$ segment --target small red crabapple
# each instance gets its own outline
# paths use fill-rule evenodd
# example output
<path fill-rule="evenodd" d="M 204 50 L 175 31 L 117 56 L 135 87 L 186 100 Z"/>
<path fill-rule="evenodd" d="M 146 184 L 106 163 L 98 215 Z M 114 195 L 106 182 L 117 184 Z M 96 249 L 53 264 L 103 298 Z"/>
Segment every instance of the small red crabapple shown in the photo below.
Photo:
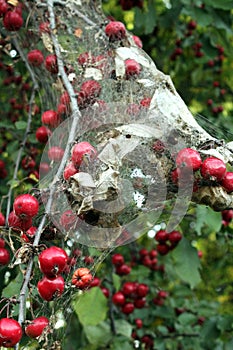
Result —
<path fill-rule="evenodd" d="M 35 338 L 39 337 L 48 326 L 49 324 L 49 320 L 47 317 L 41 316 L 40 316 L 31 321 L 25 328 L 25 332 L 27 336 L 31 338 Z"/>
<path fill-rule="evenodd" d="M 126 304 L 122 306 L 121 310 L 123 313 L 127 315 L 132 313 L 134 311 L 135 307 L 133 303 L 130 302 L 126 303 Z"/>
<path fill-rule="evenodd" d="M 42 175 L 43 175 L 47 174 L 50 170 L 50 166 L 49 164 L 45 162 L 41 162 L 39 166 L 40 177 Z"/>
<path fill-rule="evenodd" d="M 124 257 L 120 254 L 117 253 L 113 255 L 111 259 L 112 260 L 112 264 L 116 266 L 120 266 L 124 264 Z"/>
<path fill-rule="evenodd" d="M 47 142 L 49 137 L 50 137 L 52 133 L 50 129 L 45 126 L 43 126 L 39 127 L 36 131 L 36 139 L 41 143 L 45 143 Z"/>
<path fill-rule="evenodd" d="M 14 347 L 20 340 L 22 336 L 22 329 L 20 325 L 16 320 L 8 318 L 4 318 L 0 319 L 0 346 L 6 347 L 7 348 Z"/>
<path fill-rule="evenodd" d="M 74 162 L 69 162 L 66 166 L 63 173 L 63 177 L 66 181 L 67 180 L 72 176 L 75 175 L 78 171 L 74 164 L 72 163 Z"/>
<path fill-rule="evenodd" d="M 169 234 L 164 230 L 159 230 L 156 234 L 155 236 L 155 240 L 159 242 L 160 243 L 164 243 L 168 240 L 169 236 Z"/>
<path fill-rule="evenodd" d="M 88 159 L 90 160 L 95 158 L 97 154 L 97 153 L 96 149 L 89 143 L 84 141 L 76 144 L 75 144 L 72 150 L 72 162 L 73 162 L 75 166 L 79 167 L 84 159 Z"/>
<path fill-rule="evenodd" d="M 39 208 L 39 204 L 37 199 L 31 195 L 29 194 L 23 194 L 16 197 L 13 204 L 13 208 L 15 213 L 18 217 L 23 218 L 33 217 L 36 215 L 37 215 Z"/>
<path fill-rule="evenodd" d="M 202 161 L 201 157 L 198 151 L 195 150 L 190 148 L 183 148 L 185 149 L 181 149 L 177 155 L 176 160 L 176 166 L 179 168 L 186 167 L 193 170 L 194 171 L 196 171 L 201 167 Z"/>
<path fill-rule="evenodd" d="M 117 291 L 119 292 L 114 293 L 112 297 L 112 301 L 115 305 L 119 305 L 121 306 L 125 304 L 126 300 L 125 296 L 124 295 L 121 291 Z"/>
<path fill-rule="evenodd" d="M 42 114 L 41 119 L 42 123 L 48 125 L 52 127 L 57 127 L 60 122 L 60 119 L 56 111 L 52 110 L 47 110 Z"/>
<path fill-rule="evenodd" d="M 52 278 L 50 277 L 55 277 L 60 274 L 63 270 L 68 260 L 68 258 L 67 254 L 62 248 L 55 246 L 51 246 L 41 252 L 38 259 L 39 261 L 39 265 L 41 272 L 45 274 L 47 277 Z"/>
<path fill-rule="evenodd" d="M 60 276 L 53 278 L 49 278 L 45 276 L 38 282 L 37 286 L 38 290 L 38 291 L 42 299 L 43 299 L 47 301 L 51 301 L 55 298 L 61 296 L 62 292 L 63 294 L 65 284 L 64 280 L 62 276 Z"/>
<path fill-rule="evenodd" d="M 0 226 L 5 226 L 5 217 L 0 211 Z"/>
<path fill-rule="evenodd" d="M 223 178 L 221 182 L 221 186 L 229 193 L 233 191 L 233 172 L 226 172 L 226 173 Z"/>
<path fill-rule="evenodd" d="M 72 277 L 72 284 L 76 286 L 79 289 L 84 289 L 89 287 L 91 282 L 93 278 L 92 274 L 91 274 L 89 269 L 87 268 L 78 268 L 74 273 Z"/>
<path fill-rule="evenodd" d="M 126 31 L 125 27 L 123 23 L 118 21 L 111 21 L 106 25 L 105 30 L 106 35 L 108 36 L 110 41 L 115 41 L 120 40 L 126 37 Z"/>
<path fill-rule="evenodd" d="M 0 16 L 4 15 L 9 9 L 10 7 L 6 1 L 7 0 L 1 0 L 0 3 Z"/>
<path fill-rule="evenodd" d="M 139 75 L 140 71 L 141 71 L 141 67 L 139 63 L 133 59 L 129 59 L 125 61 L 125 68 L 126 74 L 126 78 L 134 77 L 138 75 Z"/>
<path fill-rule="evenodd" d="M 128 275 L 131 271 L 131 267 L 125 264 L 120 265 L 122 266 L 116 266 L 116 274 L 121 275 L 119 276 Z"/>
<path fill-rule="evenodd" d="M 146 108 L 148 108 L 149 107 L 151 102 L 151 98 L 144 98 L 140 101 L 140 105 Z"/>
<path fill-rule="evenodd" d="M 45 60 L 45 67 L 49 72 L 53 74 L 57 74 L 58 72 L 57 58 L 56 55 L 52 54 L 51 54 L 47 56 Z"/>
<path fill-rule="evenodd" d="M 32 226 L 32 219 L 31 217 L 27 217 L 27 219 L 24 218 L 22 219 L 16 215 L 14 211 L 11 211 L 8 218 L 8 223 L 9 227 L 13 228 L 14 229 L 26 231 L 28 229 Z"/>
<path fill-rule="evenodd" d="M 173 244 L 177 244 L 182 238 L 182 236 L 180 232 L 179 231 L 175 231 L 175 230 L 171 232 L 170 232 L 168 236 L 168 240 Z"/>
<path fill-rule="evenodd" d="M 143 46 L 143 44 L 141 40 L 138 36 L 134 35 L 132 37 L 134 41 L 135 44 L 140 48 L 144 47 Z"/>
<path fill-rule="evenodd" d="M 49 148 L 48 153 L 48 158 L 52 161 L 58 162 L 62 159 L 64 154 L 64 150 L 60 147 L 56 146 L 52 146 L 54 147 Z"/>
<path fill-rule="evenodd" d="M 135 318 L 135 323 L 137 328 L 140 329 L 143 327 L 143 321 L 141 319 L 137 318 L 136 320 Z"/>
<path fill-rule="evenodd" d="M 61 214 L 60 223 L 62 227 L 64 227 L 65 230 L 71 230 L 69 229 L 74 228 L 77 223 L 79 219 L 77 215 L 71 210 L 67 210 Z"/>
<path fill-rule="evenodd" d="M 35 50 L 30 51 L 27 55 L 28 62 L 32 65 L 36 67 L 40 66 L 44 61 L 44 57 L 42 52 L 39 50 L 35 49 Z"/>
<path fill-rule="evenodd" d="M 165 255 L 170 251 L 170 247 L 165 243 L 159 243 L 157 246 L 157 251 L 158 251 L 160 255 Z"/>
<path fill-rule="evenodd" d="M 23 20 L 22 15 L 15 11 L 8 11 L 4 16 L 3 20 L 3 24 L 5 28 L 9 31 L 18 31 L 23 25 Z"/>
<path fill-rule="evenodd" d="M 0 266 L 4 265 L 8 265 L 10 261 L 10 255 L 9 251 L 5 248 L 0 248 Z"/>
<path fill-rule="evenodd" d="M 213 157 L 209 157 L 204 160 L 201 167 L 201 173 L 202 177 L 209 180 L 220 181 L 221 181 L 226 173 L 226 166 L 224 162 L 220 159 Z"/>

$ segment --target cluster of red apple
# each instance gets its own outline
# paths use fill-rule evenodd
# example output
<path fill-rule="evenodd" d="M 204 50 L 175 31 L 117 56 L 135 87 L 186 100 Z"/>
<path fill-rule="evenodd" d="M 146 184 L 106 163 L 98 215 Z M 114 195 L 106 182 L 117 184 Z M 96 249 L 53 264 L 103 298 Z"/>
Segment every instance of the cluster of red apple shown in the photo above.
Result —
<path fill-rule="evenodd" d="M 233 190 L 233 172 L 228 171 L 225 163 L 220 159 L 212 156 L 205 158 L 203 162 L 199 152 L 194 149 L 190 148 L 185 148 L 180 150 L 176 157 L 176 169 L 172 171 L 171 177 L 174 184 L 182 183 L 189 180 L 186 175 L 187 175 L 187 171 L 191 171 L 195 173 L 195 174 L 199 171 L 202 178 L 207 184 L 211 181 L 221 185 L 227 193 L 231 193 Z M 196 176 L 195 179 L 196 191 L 198 188 L 198 186 L 201 179 Z"/>
<path fill-rule="evenodd" d="M 9 1 L 4 0 L 0 0 L 0 16 L 3 16 L 3 24 L 5 28 L 9 31 L 17 31 L 21 28 L 23 24 L 22 9 L 23 5 L 17 1 L 16 2 L 17 5 L 11 5 Z M 11 2 L 14 3 L 14 1 Z"/>

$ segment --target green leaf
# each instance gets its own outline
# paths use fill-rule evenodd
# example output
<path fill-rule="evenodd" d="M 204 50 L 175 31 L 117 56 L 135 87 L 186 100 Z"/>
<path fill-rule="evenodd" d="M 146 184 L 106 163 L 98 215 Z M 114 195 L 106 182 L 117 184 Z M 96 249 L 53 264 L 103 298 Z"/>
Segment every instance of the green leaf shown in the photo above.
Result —
<path fill-rule="evenodd" d="M 112 276 L 114 288 L 118 291 L 120 288 L 121 284 L 121 280 L 120 276 L 114 273 L 113 272 Z"/>
<path fill-rule="evenodd" d="M 213 318 L 206 321 L 203 325 L 201 330 L 200 335 L 204 342 L 206 342 L 208 345 L 215 341 L 218 337 L 220 332 L 217 328 L 217 322 L 216 318 L 213 317 Z"/>
<path fill-rule="evenodd" d="M 90 325 L 94 326 L 98 324 L 106 318 L 107 310 L 108 310 L 107 301 L 106 297 L 103 294 L 99 287 L 95 287 L 75 298 L 75 299 L 72 303 L 73 308 L 83 326 Z"/>
<path fill-rule="evenodd" d="M 209 207 L 204 206 L 202 205 L 198 205 L 196 209 L 196 223 L 195 228 L 197 233 L 200 234 L 203 227 L 207 228 L 207 229 L 209 233 L 214 232 L 218 232 L 221 228 L 222 224 L 222 220 L 221 213 L 213 210 Z"/>
<path fill-rule="evenodd" d="M 135 280 L 135 279 L 140 283 L 144 283 L 145 281 L 145 279 L 147 279 L 150 273 L 150 269 L 142 265 L 140 265 L 131 270 L 130 276 L 131 280 Z"/>
<path fill-rule="evenodd" d="M 84 330 L 85 334 L 87 338 L 90 343 L 96 346 L 106 346 L 110 341 L 112 337 L 112 335 L 110 327 L 106 322 L 102 322 L 95 326 L 89 325 L 85 325 Z"/>
<path fill-rule="evenodd" d="M 131 324 L 124 320 L 115 320 L 116 333 L 124 336 L 131 339 L 131 337 L 133 326 Z"/>
<path fill-rule="evenodd" d="M 197 319 L 196 315 L 190 314 L 192 313 L 185 312 L 181 314 L 178 318 L 179 323 L 186 326 L 189 325 L 190 325 L 194 324 L 197 320 Z"/>
<path fill-rule="evenodd" d="M 189 284 L 191 288 L 194 288 L 201 280 L 199 269 L 201 265 L 200 266 L 200 261 L 198 257 L 197 251 L 185 237 L 183 237 L 179 244 L 174 250 L 172 253 L 172 256 L 174 260 L 174 269 L 178 276 L 185 282 Z"/>
<path fill-rule="evenodd" d="M 205 5 L 208 5 L 215 8 L 227 10 L 231 10 L 233 6 L 232 4 L 232 0 L 206 0 L 204 1 Z"/>
<path fill-rule="evenodd" d="M 15 296 L 17 296 L 22 285 L 23 281 L 23 276 L 21 272 L 20 271 L 14 280 L 13 280 L 3 289 L 2 296 L 8 298 Z"/>
<path fill-rule="evenodd" d="M 114 350 L 132 350 L 132 340 L 131 342 L 127 341 L 123 341 L 117 337 L 116 337 L 111 344 L 111 349 Z"/>
<path fill-rule="evenodd" d="M 145 28 L 145 34 L 149 34 L 152 33 L 156 24 L 156 19 L 155 6 L 152 0 L 150 0 L 148 4 L 148 12 L 146 17 Z"/>
<path fill-rule="evenodd" d="M 23 121 L 17 121 L 15 124 L 17 130 L 25 130 L 27 127 L 27 122 Z"/>

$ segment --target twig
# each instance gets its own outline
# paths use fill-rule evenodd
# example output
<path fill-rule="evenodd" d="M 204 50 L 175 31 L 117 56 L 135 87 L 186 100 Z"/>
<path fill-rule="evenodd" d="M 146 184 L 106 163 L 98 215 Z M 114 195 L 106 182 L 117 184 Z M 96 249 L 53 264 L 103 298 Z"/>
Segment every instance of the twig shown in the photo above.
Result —
<path fill-rule="evenodd" d="M 27 125 L 24 136 L 23 140 L 19 149 L 16 161 L 15 166 L 13 177 L 13 180 L 17 180 L 17 175 L 19 168 L 20 162 L 22 157 L 22 153 L 25 147 L 29 133 L 30 133 L 32 118 L 32 105 L 34 101 L 36 92 L 38 90 L 39 86 L 34 73 L 29 64 L 23 52 L 20 47 L 16 38 L 13 38 L 12 41 L 16 49 L 17 50 L 26 66 L 27 70 L 28 70 L 32 80 L 33 84 L 32 92 L 31 95 L 29 103 L 29 107 Z M 11 200 L 13 189 L 11 185 L 9 191 L 7 195 L 8 201 L 7 200 L 6 218 L 6 222 L 8 221 L 8 217 L 11 209 Z"/>
<path fill-rule="evenodd" d="M 50 185 L 48 189 L 50 194 L 45 209 L 45 213 L 43 216 L 36 233 L 33 244 L 34 247 L 38 245 L 42 233 L 48 216 L 51 211 L 53 200 L 53 196 L 56 190 L 56 186 L 62 175 L 66 163 L 69 156 L 71 146 L 75 140 L 77 127 L 78 127 L 78 122 L 81 115 L 78 106 L 77 101 L 74 90 L 72 86 L 69 81 L 64 68 L 64 65 L 61 54 L 58 41 L 55 35 L 53 33 L 51 36 L 53 43 L 55 52 L 57 57 L 58 69 L 60 75 L 68 93 L 71 101 L 71 108 L 73 115 L 73 119 L 72 124 L 64 154 L 63 158 L 58 169 L 53 181 Z M 25 314 L 25 305 L 27 292 L 32 270 L 34 257 L 33 255 L 27 267 L 24 279 L 19 298 L 20 305 L 19 310 L 19 315 L 18 320 L 21 325 L 24 320 Z M 52 31 L 54 31 L 56 27 L 55 20 L 55 16 L 53 6 L 54 1 L 48 0 L 47 2 L 49 14 L 50 24 Z M 18 344 L 15 348 L 18 349 Z"/>

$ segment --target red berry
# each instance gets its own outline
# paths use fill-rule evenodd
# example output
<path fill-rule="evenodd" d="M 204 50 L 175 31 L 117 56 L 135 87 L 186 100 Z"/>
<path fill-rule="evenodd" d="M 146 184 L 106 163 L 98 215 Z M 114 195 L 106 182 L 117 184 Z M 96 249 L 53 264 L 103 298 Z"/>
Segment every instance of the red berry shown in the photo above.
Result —
<path fill-rule="evenodd" d="M 190 20 L 187 25 L 188 29 L 192 30 L 196 28 L 197 27 L 197 23 L 193 20 Z"/>
<path fill-rule="evenodd" d="M 145 98 L 140 101 L 140 105 L 146 108 L 148 108 L 149 107 L 151 102 L 151 98 Z"/>
<path fill-rule="evenodd" d="M 41 65 L 44 61 L 44 57 L 41 51 L 36 49 L 31 51 L 30 51 L 27 56 L 28 60 L 28 62 L 32 65 L 37 67 Z"/>
<path fill-rule="evenodd" d="M 17 31 L 21 28 L 23 24 L 23 20 L 22 15 L 15 11 L 8 11 L 4 16 L 3 20 L 3 24 L 5 28 L 9 31 Z"/>
<path fill-rule="evenodd" d="M 49 72 L 53 74 L 57 74 L 58 72 L 57 58 L 56 55 L 50 54 L 52 55 L 48 55 L 45 60 L 45 67 Z"/>
<path fill-rule="evenodd" d="M 4 318 L 0 319 L 0 346 L 6 347 L 7 348 L 14 347 L 20 340 L 22 336 L 22 330 L 20 325 L 16 320 L 8 318 Z"/>
<path fill-rule="evenodd" d="M 157 294 L 158 298 L 161 298 L 166 299 L 168 296 L 168 292 L 164 291 L 165 290 L 160 290 L 160 292 L 159 290 Z"/>
<path fill-rule="evenodd" d="M 26 232 L 21 235 L 23 236 L 21 236 L 23 240 L 27 243 L 30 243 L 34 237 L 36 233 L 37 229 L 37 227 L 33 226 L 29 228 Z"/>
<path fill-rule="evenodd" d="M 0 226 L 5 226 L 5 217 L 0 211 Z"/>
<path fill-rule="evenodd" d="M 85 53 L 81 53 L 78 57 L 78 63 L 82 66 L 86 66 L 86 65 L 91 63 L 93 62 L 93 58 L 91 54 L 88 52 L 83 52 Z"/>
<path fill-rule="evenodd" d="M 72 150 L 72 162 L 73 162 L 75 166 L 79 167 L 84 159 L 88 159 L 90 160 L 96 157 L 97 153 L 96 149 L 89 143 L 84 141 L 77 144 L 75 144 Z"/>
<path fill-rule="evenodd" d="M 46 327 L 48 327 L 49 323 L 49 321 L 47 317 L 42 316 L 37 318 L 33 319 L 30 324 L 26 326 L 25 331 L 26 335 L 31 338 L 35 338 L 40 337 Z"/>
<path fill-rule="evenodd" d="M 110 294 L 109 289 L 105 287 L 101 287 L 101 289 L 106 298 L 109 298 Z"/>
<path fill-rule="evenodd" d="M 138 36 L 134 35 L 132 37 L 134 41 L 135 44 L 140 48 L 144 47 L 143 46 L 143 44 L 141 40 Z"/>
<path fill-rule="evenodd" d="M 78 216 L 71 210 L 66 210 L 68 211 L 63 212 L 60 219 L 60 223 L 63 228 L 68 231 L 68 229 L 69 231 L 72 227 L 73 229 L 79 220 Z"/>
<path fill-rule="evenodd" d="M 54 277 L 60 274 L 63 270 L 68 260 L 68 258 L 67 254 L 62 248 L 54 246 L 52 246 L 42 251 L 39 256 L 39 266 L 41 271 L 48 277 Z"/>
<path fill-rule="evenodd" d="M 62 276 L 59 276 L 51 279 L 45 276 L 38 282 L 37 286 L 39 293 L 43 300 L 50 301 L 58 297 L 63 293 L 65 284 Z"/>
<path fill-rule="evenodd" d="M 203 178 L 217 181 L 221 181 L 223 178 L 226 172 L 226 167 L 225 163 L 221 160 L 217 158 L 213 157 L 209 157 L 204 160 L 201 167 L 201 174 L 203 177 Z"/>
<path fill-rule="evenodd" d="M 74 273 L 72 277 L 72 284 L 76 286 L 76 287 L 80 289 L 84 289 L 89 287 L 91 282 L 93 278 L 92 274 L 91 274 L 89 269 L 87 268 L 78 268 Z"/>
<path fill-rule="evenodd" d="M 42 115 L 41 119 L 43 124 L 50 125 L 48 126 L 55 127 L 59 125 L 60 119 L 56 111 L 52 110 L 46 110 Z"/>
<path fill-rule="evenodd" d="M 9 215 L 8 219 L 8 223 L 9 227 L 22 230 L 25 231 L 31 227 L 32 225 L 32 219 L 31 217 L 27 217 L 27 220 L 26 218 L 22 219 L 15 214 L 13 210 Z"/>
<path fill-rule="evenodd" d="M 122 287 L 122 293 L 126 296 L 133 296 L 136 292 L 137 286 L 135 282 L 125 282 Z"/>
<path fill-rule="evenodd" d="M 23 169 L 27 170 L 29 169 L 33 169 L 36 165 L 36 163 L 34 159 L 30 156 L 27 156 L 23 158 L 21 164 Z"/>
<path fill-rule="evenodd" d="M 160 230 L 156 233 L 155 238 L 155 240 L 161 243 L 165 243 L 168 239 L 169 235 L 165 230 Z"/>
<path fill-rule="evenodd" d="M 71 162 L 69 162 L 66 166 L 64 170 L 63 175 L 64 179 L 67 180 L 72 176 L 76 174 L 78 171 L 74 164 Z"/>
<path fill-rule="evenodd" d="M 131 270 L 130 266 L 129 266 L 125 264 L 120 265 L 122 266 L 117 266 L 116 268 L 116 272 L 117 274 L 122 276 L 124 275 L 128 275 L 131 271 Z"/>
<path fill-rule="evenodd" d="M 222 216 L 223 220 L 227 221 L 225 222 L 230 222 L 232 220 L 233 216 L 233 209 L 229 209 L 231 210 L 226 210 L 222 211 Z"/>
<path fill-rule="evenodd" d="M 94 277 L 90 283 L 90 287 L 94 287 L 99 286 L 101 282 L 99 278 L 98 277 Z"/>
<path fill-rule="evenodd" d="M 148 285 L 142 283 L 138 285 L 136 290 L 136 294 L 140 297 L 141 297 L 141 298 L 146 296 L 148 294 L 149 290 L 149 289 Z"/>
<path fill-rule="evenodd" d="M 88 80 L 81 84 L 80 91 L 78 95 L 78 103 L 81 108 L 85 107 L 89 104 L 94 103 L 97 97 L 100 95 L 101 91 L 101 86 L 97 81 L 93 80 Z"/>
<path fill-rule="evenodd" d="M 5 0 L 0 0 L 0 16 L 4 15 L 8 10 L 9 8 L 9 6 Z"/>
<path fill-rule="evenodd" d="M 56 146 L 51 147 L 48 151 L 48 158 L 52 161 L 58 162 L 62 160 L 64 154 L 64 150 L 60 147 Z"/>
<path fill-rule="evenodd" d="M 47 174 L 50 170 L 50 167 L 48 163 L 42 162 L 41 164 L 40 162 L 39 168 L 40 176 L 43 175 Z"/>
<path fill-rule="evenodd" d="M 116 305 L 121 305 L 121 306 L 125 304 L 126 300 L 124 295 L 120 290 L 118 293 L 117 291 L 114 295 L 113 293 L 112 300 L 112 302 Z"/>
<path fill-rule="evenodd" d="M 33 217 L 36 215 L 37 215 L 39 208 L 39 204 L 36 198 L 29 194 L 23 194 L 16 197 L 13 204 L 13 208 L 15 213 L 18 217 L 23 218 Z"/>
<path fill-rule="evenodd" d="M 168 237 L 169 241 L 174 244 L 178 243 L 182 238 L 182 236 L 180 232 L 178 231 L 174 231 L 170 232 L 170 233 Z"/>
<path fill-rule="evenodd" d="M 39 27 L 40 33 L 50 33 L 50 23 L 48 22 L 43 22 L 41 23 L 40 23 Z"/>
<path fill-rule="evenodd" d="M 51 133 L 50 129 L 45 126 L 43 126 L 39 127 L 36 131 L 36 139 L 41 143 L 45 143 L 47 142 L 49 137 L 50 137 L 52 133 Z"/>
<path fill-rule="evenodd" d="M 157 251 L 158 251 L 160 255 L 165 255 L 169 252 L 170 248 L 166 243 L 161 243 L 157 245 Z"/>
<path fill-rule="evenodd" d="M 225 188 L 228 193 L 232 192 L 233 190 L 233 172 L 226 172 L 226 173 L 223 178 L 221 182 L 221 185 Z"/>
<path fill-rule="evenodd" d="M 201 166 L 202 162 L 199 152 L 196 151 L 196 150 L 189 148 L 185 148 L 181 150 L 180 150 L 176 158 L 176 165 L 178 168 L 185 167 L 186 167 L 193 170 L 193 171 L 197 171 Z"/>
<path fill-rule="evenodd" d="M 139 329 L 143 327 L 143 321 L 141 319 L 137 318 L 136 320 L 135 318 L 135 323 L 137 328 Z"/>
<path fill-rule="evenodd" d="M 129 314 L 133 312 L 135 307 L 134 308 L 134 304 L 129 302 L 130 303 L 125 303 L 127 304 L 123 305 L 122 309 L 121 309 L 123 313 L 128 315 Z"/>
<path fill-rule="evenodd" d="M 117 253 L 113 255 L 112 258 L 112 264 L 116 266 L 120 266 L 124 264 L 124 258 L 121 254 L 117 254 Z"/>
<path fill-rule="evenodd" d="M 10 261 L 10 255 L 9 251 L 5 248 L 0 248 L 0 265 L 8 265 Z"/>
<path fill-rule="evenodd" d="M 106 25 L 105 30 L 106 35 L 108 36 L 110 41 L 120 40 L 124 38 L 125 38 L 126 34 L 126 30 L 124 24 L 120 22 L 116 21 L 112 21 Z"/>
<path fill-rule="evenodd" d="M 129 59 L 125 61 L 126 77 L 129 78 L 134 76 L 139 75 L 140 71 L 141 71 L 141 67 L 139 63 L 133 59 Z"/>
<path fill-rule="evenodd" d="M 139 309 L 144 308 L 146 303 L 146 299 L 144 298 L 139 298 L 134 301 L 134 306 Z"/>

